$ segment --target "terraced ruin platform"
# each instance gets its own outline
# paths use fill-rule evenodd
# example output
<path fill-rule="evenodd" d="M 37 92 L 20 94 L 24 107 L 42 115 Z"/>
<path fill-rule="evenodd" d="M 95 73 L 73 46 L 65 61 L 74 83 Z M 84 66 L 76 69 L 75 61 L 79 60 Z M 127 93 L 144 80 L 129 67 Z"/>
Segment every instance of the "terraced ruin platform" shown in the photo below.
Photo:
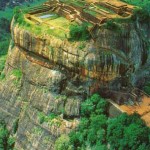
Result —
<path fill-rule="evenodd" d="M 89 30 L 95 29 L 93 28 L 98 25 L 99 26 L 106 22 L 108 20 L 115 18 L 127 18 L 131 16 L 134 8 L 134 6 L 129 5 L 118 0 L 112 0 L 114 1 L 108 0 L 100 0 L 102 1 L 94 0 L 96 1 L 90 0 L 83 1 L 75 0 L 62 0 L 58 1 L 54 0 L 49 0 L 49 1 L 45 3 L 41 6 L 36 7 L 30 11 L 29 12 L 26 16 L 27 19 L 37 24 L 44 24 L 48 26 L 52 30 L 57 30 L 55 29 L 62 30 L 62 32 L 64 32 L 62 36 L 65 37 L 68 35 L 69 29 L 70 24 L 74 22 L 74 23 L 81 24 L 86 21 L 90 26 Z"/>

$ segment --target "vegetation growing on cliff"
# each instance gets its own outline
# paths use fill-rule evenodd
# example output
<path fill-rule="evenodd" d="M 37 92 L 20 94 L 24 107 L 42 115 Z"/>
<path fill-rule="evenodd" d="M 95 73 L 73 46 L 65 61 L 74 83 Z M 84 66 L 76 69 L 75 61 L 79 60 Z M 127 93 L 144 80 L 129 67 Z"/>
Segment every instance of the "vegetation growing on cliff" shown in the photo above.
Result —
<path fill-rule="evenodd" d="M 145 4 L 149 3 L 149 0 L 121 0 L 121 1 L 134 5 L 138 6 L 147 5 Z"/>
<path fill-rule="evenodd" d="M 117 31 L 117 32 L 122 30 L 121 28 L 121 24 L 124 23 L 134 23 L 136 21 L 145 23 L 149 23 L 150 15 L 150 1 L 148 0 L 143 1 L 141 0 L 122 0 L 122 1 L 136 6 L 138 7 L 134 8 L 132 16 L 131 16 L 124 18 L 114 18 L 110 20 L 106 21 L 106 23 L 102 26 L 105 28 L 110 30 Z"/>
<path fill-rule="evenodd" d="M 142 22 L 144 22 L 148 23 L 150 18 L 150 2 L 147 2 L 147 3 L 143 5 L 139 8 L 136 8 L 133 13 L 132 19 L 135 20 Z"/>
<path fill-rule="evenodd" d="M 109 144 L 111 149 L 120 149 L 124 150 L 128 149 L 135 150 L 149 150 L 150 144 L 150 128 L 148 128 L 143 120 L 141 120 L 139 115 L 135 114 L 129 116 L 126 114 L 122 114 L 119 116 L 115 118 L 109 118 L 108 115 L 108 108 L 109 106 L 107 102 L 97 94 L 95 94 L 90 98 L 89 98 L 84 102 L 82 103 L 81 108 L 81 113 L 82 117 L 81 118 L 80 123 L 77 129 L 69 134 L 69 137 L 61 138 L 57 141 L 56 142 L 56 150 L 65 150 L 63 148 L 64 144 L 66 149 L 67 150 L 83 150 L 87 149 L 98 150 L 107 150 L 107 147 Z M 70 139 L 67 146 L 66 141 L 67 140 L 68 142 L 68 138 L 70 138 Z M 58 149 L 57 148 L 58 146 L 60 148 Z"/>
<path fill-rule="evenodd" d="M 4 78 L 4 74 L 2 72 L 4 68 L 5 63 L 8 50 L 8 49 L 10 42 L 11 35 L 10 34 L 10 23 L 13 16 L 13 7 L 9 7 L 9 6 L 5 8 L 6 4 L 8 4 L 8 2 L 12 3 L 10 2 L 12 1 L 6 1 L 1 0 L 0 3 L 0 80 Z M 31 1 L 29 0 L 28 3 L 24 3 L 23 3 L 22 7 L 24 7 L 25 5 L 25 7 L 30 5 L 31 6 L 37 5 L 42 3 L 46 1 L 47 0 L 35 0 Z M 20 0 L 20 5 L 23 1 L 24 2 L 24 0 Z M 20 13 L 17 10 L 18 16 L 19 16 Z M 22 21 L 21 19 L 20 22 Z M 16 10 L 18 9 L 14 9 Z M 33 3 L 30 3 L 31 2 Z"/>
<path fill-rule="evenodd" d="M 118 21 L 114 19 L 115 20 L 109 20 L 102 26 L 107 29 L 109 30 L 118 31 L 122 30 L 121 29 L 120 27 L 117 23 Z"/>
<path fill-rule="evenodd" d="M 26 30 L 30 32 L 32 31 L 32 33 L 39 36 L 48 35 L 54 36 L 56 38 L 63 39 L 67 38 L 68 35 L 69 25 L 74 23 L 70 23 L 66 18 L 59 16 L 55 14 L 55 19 L 50 20 L 50 24 L 48 21 L 45 25 L 45 23 L 38 23 L 29 21 L 25 16 L 30 9 L 21 9 L 20 7 L 16 7 L 14 10 L 14 15 L 15 23 L 21 27 L 21 28 Z"/>
<path fill-rule="evenodd" d="M 58 115 L 54 114 L 55 113 L 51 113 L 47 115 L 45 115 L 45 114 L 41 112 L 41 113 L 38 114 L 39 123 L 42 124 L 45 122 L 48 123 L 49 126 L 56 125 L 54 126 L 60 127 L 61 123 L 61 122 Z"/>
<path fill-rule="evenodd" d="M 11 73 L 14 77 L 15 75 L 16 80 L 14 82 L 15 85 L 18 85 L 22 77 L 22 71 L 18 69 L 14 69 L 14 71 L 13 69 Z"/>
<path fill-rule="evenodd" d="M 0 124 L 0 149 L 3 150 L 13 150 L 14 145 L 15 141 L 13 137 L 11 137 L 9 132 L 7 128 L 6 129 L 6 124 L 5 123 L 1 121 Z"/>
<path fill-rule="evenodd" d="M 71 40 L 75 41 L 79 40 L 83 41 L 81 40 L 86 40 L 90 39 L 90 34 L 88 30 L 88 25 L 85 23 L 81 24 L 83 25 L 71 25 L 70 28 L 70 36 Z"/>
<path fill-rule="evenodd" d="M 70 150 L 73 148 L 69 147 L 68 142 L 69 144 L 69 136 L 67 135 L 61 135 L 57 140 L 55 144 L 55 150 Z"/>

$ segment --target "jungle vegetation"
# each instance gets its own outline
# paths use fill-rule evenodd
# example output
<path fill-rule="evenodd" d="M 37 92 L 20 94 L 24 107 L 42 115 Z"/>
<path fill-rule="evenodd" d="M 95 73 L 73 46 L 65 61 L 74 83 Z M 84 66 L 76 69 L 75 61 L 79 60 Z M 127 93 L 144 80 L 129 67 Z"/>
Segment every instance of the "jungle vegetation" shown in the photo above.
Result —
<path fill-rule="evenodd" d="M 108 114 L 108 109 L 109 105 L 107 101 L 97 94 L 94 94 L 94 95 L 84 101 L 81 106 L 81 118 L 79 126 L 67 136 L 68 135 L 63 135 L 56 141 L 55 146 L 56 150 L 83 150 L 87 149 L 94 150 L 107 150 L 108 148 L 112 150 L 149 150 L 150 146 L 150 128 L 146 126 L 145 121 L 141 120 L 139 115 L 135 113 L 136 114 L 130 115 L 130 116 L 125 113 L 122 114 L 117 117 L 113 118 L 110 118 Z"/>

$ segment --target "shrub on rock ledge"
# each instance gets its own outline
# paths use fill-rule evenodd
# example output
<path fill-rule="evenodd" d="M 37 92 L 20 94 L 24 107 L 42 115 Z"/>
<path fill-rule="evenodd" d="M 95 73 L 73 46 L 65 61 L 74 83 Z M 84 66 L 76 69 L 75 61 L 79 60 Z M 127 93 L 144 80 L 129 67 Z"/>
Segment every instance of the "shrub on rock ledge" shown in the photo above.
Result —
<path fill-rule="evenodd" d="M 71 25 L 70 28 L 70 39 L 75 41 L 82 40 L 80 41 L 85 40 L 89 40 L 90 38 L 90 34 L 88 30 L 88 27 L 86 23 L 81 24 L 83 25 Z"/>

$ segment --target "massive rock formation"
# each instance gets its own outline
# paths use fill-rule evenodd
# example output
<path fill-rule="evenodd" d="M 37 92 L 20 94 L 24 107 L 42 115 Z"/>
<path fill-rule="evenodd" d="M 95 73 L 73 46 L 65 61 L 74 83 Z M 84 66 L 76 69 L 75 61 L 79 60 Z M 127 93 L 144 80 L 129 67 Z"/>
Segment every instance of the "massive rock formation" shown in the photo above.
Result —
<path fill-rule="evenodd" d="M 13 21 L 12 24 L 12 40 L 10 44 L 8 56 L 4 71 L 5 77 L 0 84 L 0 118 L 4 119 L 9 129 L 12 130 L 14 124 L 18 123 L 18 127 L 16 133 L 16 141 L 15 148 L 19 150 L 23 149 L 24 150 L 53 150 L 55 141 L 61 134 L 68 133 L 77 126 L 80 113 L 80 104 L 86 97 L 94 92 L 102 92 L 102 89 L 120 90 L 121 85 L 122 87 L 141 85 L 140 81 L 141 77 L 145 78 L 149 76 L 149 70 L 145 69 L 149 64 L 150 52 L 148 48 L 149 41 L 146 40 L 150 38 L 149 29 L 149 25 L 138 23 L 122 24 L 122 32 L 117 32 L 102 28 L 98 29 L 95 35 L 95 39 L 83 42 L 77 41 L 73 42 L 66 39 L 62 40 L 50 35 L 45 35 L 39 36 L 21 27 Z M 58 116 L 51 120 L 41 122 L 41 114 L 46 118 L 50 113 L 54 113 Z M 85 46 L 81 49 L 80 47 L 84 42 Z"/>

